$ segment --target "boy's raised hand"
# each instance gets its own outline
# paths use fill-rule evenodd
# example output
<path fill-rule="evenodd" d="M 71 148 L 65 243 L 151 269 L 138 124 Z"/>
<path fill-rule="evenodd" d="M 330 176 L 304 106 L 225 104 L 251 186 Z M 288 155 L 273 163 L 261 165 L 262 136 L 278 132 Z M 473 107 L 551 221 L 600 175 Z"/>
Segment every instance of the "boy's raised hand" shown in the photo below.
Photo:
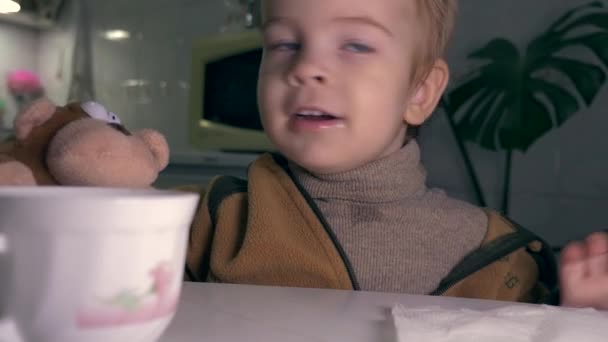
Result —
<path fill-rule="evenodd" d="M 591 307 L 602 310 L 608 310 L 608 233 L 594 233 L 588 237 L 584 242 L 574 242 L 565 247 L 561 255 L 561 270 L 560 274 L 561 292 L 561 303 L 563 306 L 580 307 Z"/>

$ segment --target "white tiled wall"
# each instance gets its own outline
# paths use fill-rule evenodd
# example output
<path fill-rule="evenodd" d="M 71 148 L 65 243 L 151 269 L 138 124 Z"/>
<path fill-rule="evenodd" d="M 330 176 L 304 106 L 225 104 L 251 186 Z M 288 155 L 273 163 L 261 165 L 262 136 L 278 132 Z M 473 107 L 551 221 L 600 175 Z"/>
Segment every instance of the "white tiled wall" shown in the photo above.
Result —
<path fill-rule="evenodd" d="M 9 94 L 6 84 L 6 76 L 8 72 L 17 69 L 26 69 L 38 71 L 38 55 L 39 45 L 38 34 L 36 30 L 24 28 L 7 23 L 0 22 L 0 98 L 6 102 L 7 106 L 6 116 L 2 122 L 0 122 L 0 127 L 12 126 L 12 122 L 14 118 L 16 110 L 16 105 Z"/>
<path fill-rule="evenodd" d="M 26 26 L 0 22 L 0 98 L 8 100 L 8 112 L 4 122 L 11 127 L 17 110 L 16 105 L 7 91 L 5 79 L 6 73 L 15 69 L 27 69 L 35 72 L 39 75 L 45 89 L 45 95 L 58 103 L 64 103 L 67 99 L 71 75 L 71 66 L 73 54 L 75 29 L 74 24 L 75 7 L 73 2 L 67 2 L 62 15 L 56 26 L 42 30 Z"/>
<path fill-rule="evenodd" d="M 174 157 L 194 152 L 188 145 L 186 133 L 192 43 L 198 38 L 218 32 L 224 17 L 222 1 L 195 1 L 191 0 L 155 1 L 129 1 L 109 0 L 109 1 L 91 1 L 93 29 L 95 33 L 93 45 L 95 59 L 94 64 L 97 97 L 120 114 L 127 125 L 133 128 L 147 127 L 159 129 L 165 134 L 170 142 Z M 113 29 L 121 29 L 131 32 L 131 39 L 124 41 L 108 41 L 98 33 Z M 124 87 L 124 82 L 129 79 L 147 81 L 147 85 L 136 87 Z"/>
<path fill-rule="evenodd" d="M 39 36 L 38 69 L 44 85 L 46 89 L 46 95 L 58 104 L 62 104 L 69 100 L 68 94 L 72 76 L 72 66 L 74 50 L 76 32 L 79 28 L 75 22 L 78 10 L 75 2 L 68 1 L 63 9 L 62 14 L 60 19 L 53 28 L 40 31 Z"/>

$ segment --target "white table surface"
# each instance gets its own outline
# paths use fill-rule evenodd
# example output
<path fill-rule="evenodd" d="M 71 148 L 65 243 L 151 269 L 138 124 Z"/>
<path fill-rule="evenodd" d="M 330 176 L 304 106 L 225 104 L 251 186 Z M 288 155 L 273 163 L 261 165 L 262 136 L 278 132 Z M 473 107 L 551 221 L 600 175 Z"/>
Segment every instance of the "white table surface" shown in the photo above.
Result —
<path fill-rule="evenodd" d="M 263 287 L 255 286 L 200 283 L 185 283 L 179 308 L 171 324 L 159 342 L 263 341 L 267 342 L 282 341 L 296 342 L 305 341 L 347 341 L 351 342 L 366 341 L 396 341 L 396 337 L 390 309 L 397 303 L 411 307 L 430 306 L 440 306 L 444 308 L 468 308 L 478 310 L 492 309 L 513 304 L 509 303 L 451 298 L 363 292 L 310 289 Z"/>

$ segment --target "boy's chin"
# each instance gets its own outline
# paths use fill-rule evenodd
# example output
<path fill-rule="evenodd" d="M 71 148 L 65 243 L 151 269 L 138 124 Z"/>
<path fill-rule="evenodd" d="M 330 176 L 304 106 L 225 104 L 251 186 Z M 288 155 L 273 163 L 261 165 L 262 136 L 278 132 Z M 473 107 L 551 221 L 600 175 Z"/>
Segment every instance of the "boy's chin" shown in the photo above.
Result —
<path fill-rule="evenodd" d="M 321 156 L 318 155 L 314 156 L 294 156 L 291 158 L 287 156 L 290 161 L 296 164 L 300 167 L 313 174 L 321 175 L 326 174 L 335 174 L 345 172 L 353 169 L 357 167 L 357 165 L 351 165 L 351 163 L 346 162 L 335 156 L 334 157 L 328 156 Z"/>
<path fill-rule="evenodd" d="M 366 163 L 364 156 L 358 149 L 350 148 L 330 142 L 325 144 L 317 143 L 291 143 L 284 140 L 282 141 L 276 141 L 275 144 L 284 156 L 291 162 L 311 173 L 317 175 L 342 173 L 357 168 Z"/>

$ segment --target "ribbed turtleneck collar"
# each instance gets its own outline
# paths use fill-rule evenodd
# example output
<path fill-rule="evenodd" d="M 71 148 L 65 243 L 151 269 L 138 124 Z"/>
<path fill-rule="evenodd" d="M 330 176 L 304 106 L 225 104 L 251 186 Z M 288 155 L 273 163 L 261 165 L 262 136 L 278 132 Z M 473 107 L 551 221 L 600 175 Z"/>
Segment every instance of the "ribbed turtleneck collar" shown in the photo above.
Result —
<path fill-rule="evenodd" d="M 355 169 L 340 173 L 319 175 L 311 173 L 290 162 L 289 166 L 296 179 L 311 196 L 314 200 L 329 200 L 333 199 L 357 202 L 378 203 L 392 202 L 423 193 L 425 189 L 426 173 L 420 162 L 420 150 L 416 141 L 412 140 L 397 152 Z"/>

